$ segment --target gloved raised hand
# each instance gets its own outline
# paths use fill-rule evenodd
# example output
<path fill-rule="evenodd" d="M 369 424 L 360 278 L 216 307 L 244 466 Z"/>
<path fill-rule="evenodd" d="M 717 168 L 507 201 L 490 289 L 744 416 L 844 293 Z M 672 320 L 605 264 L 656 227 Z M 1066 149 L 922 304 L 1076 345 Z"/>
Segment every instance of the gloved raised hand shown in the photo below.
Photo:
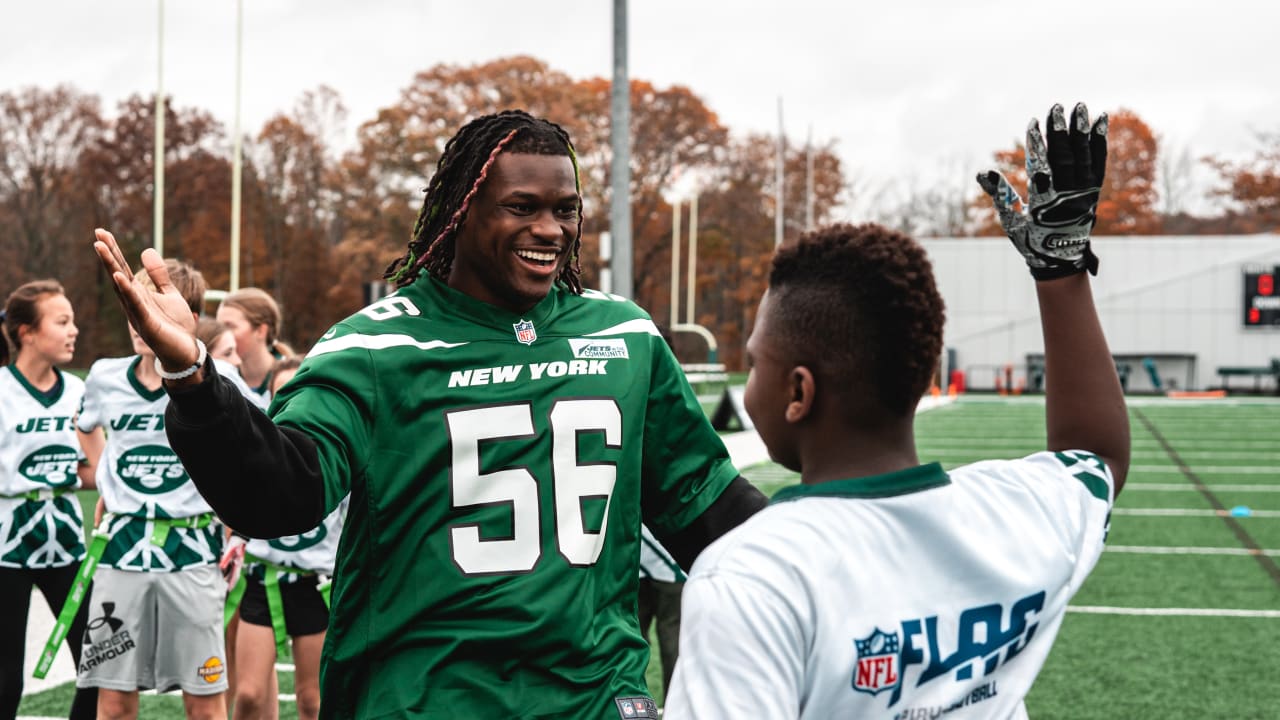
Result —
<path fill-rule="evenodd" d="M 1091 126 L 1085 104 L 1076 104 L 1068 124 L 1062 105 L 1055 104 L 1048 115 L 1048 146 L 1035 118 L 1027 128 L 1026 164 L 1030 205 L 1023 205 L 1020 197 L 1000 171 L 990 170 L 977 176 L 980 186 L 991 196 L 1003 228 L 1025 260 L 1036 280 L 1048 280 L 1087 271 L 1096 275 L 1098 262 L 1090 247 L 1090 233 L 1096 221 L 1096 209 L 1105 173 L 1108 119 L 1104 112 Z"/>

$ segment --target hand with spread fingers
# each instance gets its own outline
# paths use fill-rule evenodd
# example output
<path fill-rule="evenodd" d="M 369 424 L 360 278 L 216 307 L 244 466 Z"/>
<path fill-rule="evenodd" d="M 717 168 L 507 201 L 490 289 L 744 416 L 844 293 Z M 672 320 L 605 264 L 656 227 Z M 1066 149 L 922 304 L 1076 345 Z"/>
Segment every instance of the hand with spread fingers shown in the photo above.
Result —
<path fill-rule="evenodd" d="M 154 249 L 144 250 L 141 256 L 142 264 L 155 287 L 154 291 L 136 280 L 129 264 L 111 233 L 103 229 L 96 229 L 94 247 L 104 267 L 111 276 L 116 294 L 130 324 L 156 355 L 162 367 L 169 372 L 177 372 L 191 367 L 201 355 L 195 336 L 196 319 L 187 303 L 171 282 L 163 260 Z"/>
<path fill-rule="evenodd" d="M 1027 129 L 1026 154 L 1029 206 L 1023 206 L 1022 200 L 1002 173 L 990 170 L 977 176 L 978 183 L 992 199 L 1005 232 L 1026 261 L 1036 280 L 1049 280 L 1087 271 L 1096 275 L 1098 262 L 1090 247 L 1090 233 L 1096 221 L 1096 209 L 1105 173 L 1108 121 L 1105 112 L 1091 125 L 1086 106 L 1080 103 L 1075 106 L 1068 123 L 1061 105 L 1055 104 L 1049 114 L 1047 144 L 1037 120 L 1033 119 Z"/>

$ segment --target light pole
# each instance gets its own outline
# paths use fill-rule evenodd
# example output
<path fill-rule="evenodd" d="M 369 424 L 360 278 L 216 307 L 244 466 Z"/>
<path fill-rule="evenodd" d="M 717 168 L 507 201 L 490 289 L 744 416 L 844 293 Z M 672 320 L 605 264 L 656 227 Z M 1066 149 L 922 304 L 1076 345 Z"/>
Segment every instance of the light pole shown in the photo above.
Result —
<path fill-rule="evenodd" d="M 235 292 L 239 287 L 240 252 L 241 198 L 242 186 L 242 141 L 240 128 L 243 9 L 243 0 L 237 0 L 236 33 L 235 90 L 233 128 L 233 154 L 231 200 L 230 254 L 229 290 Z"/>
<path fill-rule="evenodd" d="M 163 84 L 164 32 L 164 0 L 158 0 L 158 41 L 157 86 L 155 101 L 154 144 L 153 157 L 154 187 L 153 210 L 153 247 L 162 257 L 164 252 L 163 241 L 164 203 L 165 127 L 165 104 Z"/>
<path fill-rule="evenodd" d="M 627 46 L 627 0 L 613 0 L 613 67 L 611 95 L 610 141 L 612 152 L 611 172 L 612 198 L 610 213 L 611 238 L 615 244 L 612 250 L 612 264 L 615 293 L 629 299 L 634 297 L 632 261 L 631 210 L 629 193 L 630 177 L 630 103 Z"/>
<path fill-rule="evenodd" d="M 671 295 L 670 326 L 674 327 L 679 321 L 679 266 L 681 235 L 681 201 L 678 197 L 673 202 L 672 243 Z"/>

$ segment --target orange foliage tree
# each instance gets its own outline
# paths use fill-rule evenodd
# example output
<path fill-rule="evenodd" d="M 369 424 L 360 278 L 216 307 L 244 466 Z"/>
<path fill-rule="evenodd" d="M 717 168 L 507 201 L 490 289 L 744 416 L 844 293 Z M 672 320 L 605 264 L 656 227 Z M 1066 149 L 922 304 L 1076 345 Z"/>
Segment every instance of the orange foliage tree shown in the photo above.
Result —
<path fill-rule="evenodd" d="M 448 139 L 468 119 L 515 106 L 561 123 L 574 138 L 583 173 L 585 280 L 591 285 L 599 276 L 599 238 L 610 227 L 610 81 L 603 78 L 574 79 L 532 57 L 513 57 L 470 66 L 438 65 L 416 75 L 395 101 L 358 127 L 356 148 L 338 156 L 345 111 L 337 94 L 325 87 L 304 95 L 291 112 L 274 115 L 245 143 L 240 284 L 259 286 L 276 296 L 285 313 L 284 338 L 304 351 L 329 325 L 360 308 L 362 283 L 379 279 L 388 262 L 403 251 L 421 202 L 422 192 Z M 152 241 L 154 101 L 137 95 L 121 102 L 114 117 L 103 117 L 95 97 L 60 88 L 0 94 L 0 221 L 17 231 L 0 248 L 0 280 L 7 288 L 41 275 L 75 279 L 72 299 L 81 315 L 83 361 L 129 351 L 122 316 L 86 242 L 93 226 L 110 227 L 132 259 Z M 696 321 L 717 333 L 725 362 L 737 368 L 773 247 L 774 142 L 763 135 L 734 140 L 718 117 L 689 87 L 660 87 L 639 79 L 631 81 L 631 185 L 635 300 L 661 321 L 670 316 L 672 204 L 666 199 L 681 176 L 694 176 L 700 200 Z M 226 287 L 229 279 L 230 144 L 221 125 L 206 111 L 166 105 L 165 254 L 193 261 L 213 287 Z M 818 223 L 828 218 L 846 184 L 832 145 L 820 143 L 815 153 L 815 213 Z M 787 237 L 804 229 L 805 160 L 803 150 L 792 147 L 785 158 Z"/>
<path fill-rule="evenodd" d="M 1259 139 L 1261 146 L 1252 158 L 1236 162 L 1209 159 L 1209 163 L 1218 171 L 1227 187 L 1219 193 L 1232 199 L 1239 207 L 1237 211 L 1239 230 L 1243 232 L 1272 232 L 1280 230 L 1280 133 L 1260 134 Z"/>

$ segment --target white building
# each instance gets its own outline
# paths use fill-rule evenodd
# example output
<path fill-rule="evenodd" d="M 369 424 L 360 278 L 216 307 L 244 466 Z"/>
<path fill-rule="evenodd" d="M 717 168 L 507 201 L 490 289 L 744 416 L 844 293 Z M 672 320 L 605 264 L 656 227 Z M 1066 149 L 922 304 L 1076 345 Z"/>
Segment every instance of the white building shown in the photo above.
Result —
<path fill-rule="evenodd" d="M 1221 366 L 1266 366 L 1280 356 L 1280 327 L 1244 327 L 1244 268 L 1280 266 L 1280 234 L 1244 236 L 1130 237 L 1098 237 L 1092 242 L 1100 261 L 1099 275 L 1093 279 L 1094 295 L 1109 343 L 1133 393 L 1155 389 L 1142 361 L 1152 359 L 1166 388 L 1203 389 L 1222 386 L 1217 370 Z M 973 389 L 992 389 L 996 382 L 1036 386 L 1035 356 L 1044 352 L 1033 282 L 1019 256 L 1005 238 L 946 238 L 922 240 L 931 257 L 947 310 L 945 345 Z M 1254 378 L 1232 377 L 1230 388 L 1253 388 Z M 1263 388 L 1274 389 L 1273 379 L 1261 378 Z"/>

